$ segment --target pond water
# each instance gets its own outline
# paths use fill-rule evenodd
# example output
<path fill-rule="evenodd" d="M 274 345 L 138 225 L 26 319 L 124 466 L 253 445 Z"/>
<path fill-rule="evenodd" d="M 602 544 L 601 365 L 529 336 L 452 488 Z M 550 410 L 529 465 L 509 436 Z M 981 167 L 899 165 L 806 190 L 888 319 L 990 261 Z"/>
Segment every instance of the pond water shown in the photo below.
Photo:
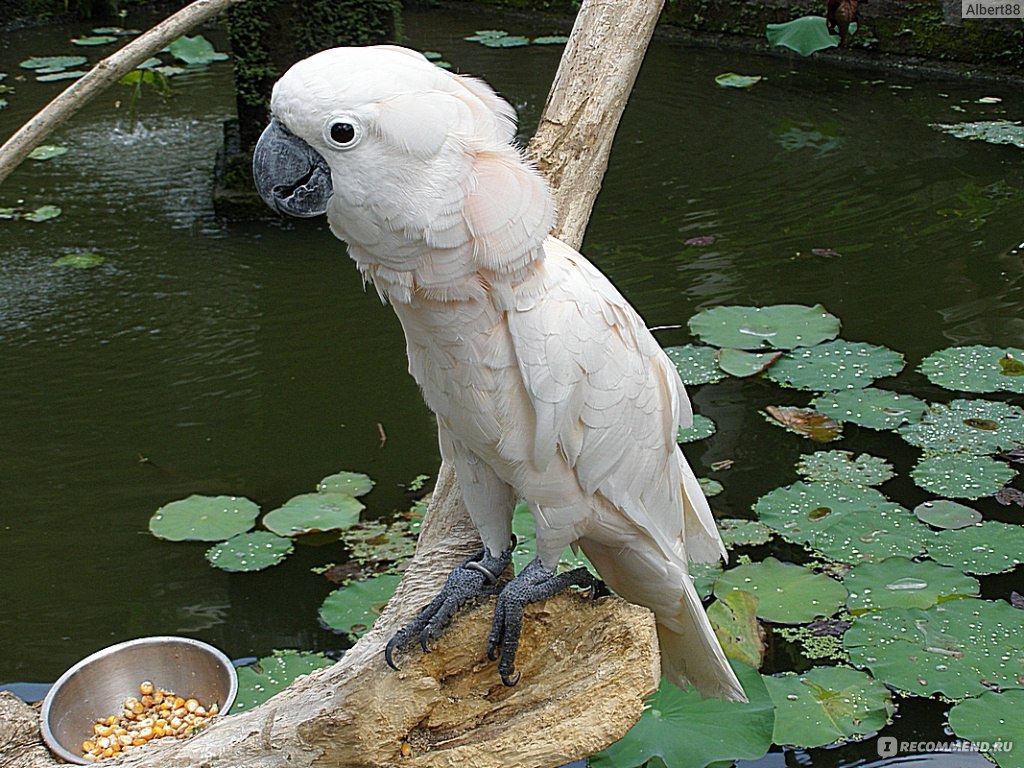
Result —
<path fill-rule="evenodd" d="M 419 474 L 435 474 L 439 459 L 432 422 L 405 370 L 404 345 L 392 312 L 363 288 L 343 249 L 322 223 L 221 222 L 211 207 L 212 168 L 223 121 L 234 112 L 228 63 L 175 78 L 172 99 L 145 93 L 132 129 L 125 88 L 118 86 L 94 102 L 50 139 L 71 151 L 49 162 L 26 162 L 0 189 L 0 206 L 58 204 L 64 214 L 48 222 L 0 221 L 0 615 L 0 683 L 51 681 L 80 658 L 108 644 L 140 635 L 188 634 L 210 641 L 235 658 L 264 655 L 277 648 L 337 650 L 343 641 L 317 624 L 317 608 L 332 586 L 309 569 L 339 559 L 337 547 L 304 545 L 282 565 L 258 574 L 230 575 L 206 566 L 203 544 L 169 544 L 148 535 L 147 520 L 161 504 L 195 493 L 243 495 L 269 510 L 341 468 L 366 472 L 376 480 L 366 513 L 382 517 L 409 506 L 405 486 Z M 698 309 L 719 304 L 821 303 L 843 320 L 843 338 L 886 345 L 905 354 L 909 367 L 887 386 L 928 399 L 952 399 L 914 370 L 922 356 L 952 344 L 1024 345 L 1024 169 L 1017 149 L 949 138 L 928 124 L 1022 116 L 1021 91 L 1007 86 L 905 79 L 894 74 L 833 68 L 814 60 L 773 58 L 655 41 L 622 124 L 584 249 L 634 303 L 665 346 L 692 341 L 684 324 Z M 719 424 L 717 434 L 685 449 L 700 476 L 716 461 L 733 460 L 733 468 L 715 475 L 726 487 L 713 506 L 722 517 L 749 517 L 751 503 L 774 487 L 794 481 L 793 463 L 816 446 L 767 424 L 758 411 L 768 404 L 806 403 L 806 395 L 765 383 L 732 379 L 691 390 L 696 409 Z M 517 34 L 564 32 L 523 21 L 432 11 L 405 14 L 407 44 L 441 52 L 461 70 L 484 76 L 518 108 L 525 134 L 534 126 L 561 53 L 558 45 L 501 50 L 462 41 L 472 31 L 501 25 Z M 7 136 L 63 85 L 37 83 L 17 62 L 31 55 L 79 53 L 67 40 L 89 29 L 76 24 L 0 36 L 0 68 L 15 91 L 0 114 L 0 135 Z M 893 436 L 854 431 L 832 448 L 881 452 L 901 474 L 885 491 L 909 508 L 928 497 L 905 477 L 918 453 Z M 862 764 L 878 760 L 873 740 L 839 750 L 775 753 L 763 765 Z M 904 705 L 893 733 L 907 739 L 943 738 L 943 704 L 919 701 Z M 89 271 L 54 267 L 56 257 L 93 250 L 106 260 Z M 713 78 L 729 70 L 767 78 L 749 90 L 722 89 Z M 901 757 L 931 765 L 986 764 L 979 755 Z M 984 597 L 1008 597 L 1009 577 L 982 578 Z M 987 518 L 1013 520 L 1013 513 L 989 500 L 976 504 Z M 698 236 L 714 236 L 709 246 L 686 245 Z"/>

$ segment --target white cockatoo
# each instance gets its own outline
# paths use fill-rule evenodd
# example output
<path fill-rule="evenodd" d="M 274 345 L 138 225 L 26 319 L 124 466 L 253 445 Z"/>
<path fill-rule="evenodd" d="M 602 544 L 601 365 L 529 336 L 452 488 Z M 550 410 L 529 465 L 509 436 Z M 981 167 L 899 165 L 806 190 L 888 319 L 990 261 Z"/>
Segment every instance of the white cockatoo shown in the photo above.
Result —
<path fill-rule="evenodd" d="M 514 144 L 515 110 L 482 81 L 441 70 L 415 51 L 393 46 L 325 50 L 294 65 L 276 84 L 271 101 L 272 118 L 253 156 L 256 185 L 268 205 L 282 213 L 306 218 L 324 213 L 364 277 L 394 309 L 405 332 L 410 370 L 437 420 L 442 457 L 454 467 L 470 517 L 482 538 L 483 550 L 456 569 L 437 598 L 391 640 L 386 658 L 418 641 L 425 649 L 464 602 L 480 594 L 499 594 L 488 650 L 506 684 L 516 683 L 514 664 L 524 605 L 572 585 L 602 587 L 585 569 L 556 574 L 559 558 L 568 545 L 581 547 L 606 583 L 625 599 L 648 607 L 656 614 L 664 673 L 677 686 L 692 684 L 704 695 L 745 701 L 744 694 L 717 641 L 688 572 L 688 561 L 713 561 L 726 556 L 711 510 L 676 441 L 678 427 L 691 424 L 692 410 L 677 372 L 632 307 L 600 271 L 573 249 L 548 235 L 554 219 L 551 191 Z M 518 498 L 527 500 L 536 522 L 538 557 L 504 586 L 495 582 L 510 561 L 513 509 Z"/>

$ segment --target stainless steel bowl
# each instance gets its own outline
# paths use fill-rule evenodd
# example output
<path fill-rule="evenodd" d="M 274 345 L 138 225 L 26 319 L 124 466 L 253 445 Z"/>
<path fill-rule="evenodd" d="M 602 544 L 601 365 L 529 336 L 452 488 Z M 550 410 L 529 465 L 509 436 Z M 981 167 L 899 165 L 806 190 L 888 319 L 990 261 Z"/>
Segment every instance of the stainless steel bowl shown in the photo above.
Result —
<path fill-rule="evenodd" d="M 195 697 L 206 707 L 217 702 L 220 714 L 227 714 L 237 694 L 237 675 L 229 659 L 221 652 L 208 644 L 189 638 L 169 636 L 154 636 L 123 642 L 103 649 L 78 662 L 61 676 L 46 695 L 41 710 L 41 733 L 49 748 L 62 759 L 79 764 L 89 764 L 82 756 L 81 743 L 92 735 L 92 727 L 98 718 L 120 714 L 125 698 L 139 695 L 138 686 L 144 679 L 185 698 Z"/>

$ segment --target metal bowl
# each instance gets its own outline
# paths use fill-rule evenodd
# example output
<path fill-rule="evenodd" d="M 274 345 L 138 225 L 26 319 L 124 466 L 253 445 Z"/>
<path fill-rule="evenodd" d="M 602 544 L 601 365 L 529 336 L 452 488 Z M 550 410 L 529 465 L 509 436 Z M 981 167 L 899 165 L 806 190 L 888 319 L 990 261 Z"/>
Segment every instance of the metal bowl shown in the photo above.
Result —
<path fill-rule="evenodd" d="M 155 636 L 123 642 L 103 649 L 80 661 L 65 672 L 51 688 L 44 699 L 40 715 L 42 736 L 51 750 L 64 760 L 79 764 L 89 764 L 82 756 L 81 743 L 92 735 L 92 727 L 98 718 L 121 714 L 125 698 L 139 696 L 138 685 L 146 679 L 185 698 L 195 697 L 206 707 L 217 702 L 220 714 L 226 714 L 233 703 L 237 692 L 237 675 L 229 659 L 221 652 L 208 644 L 189 638 L 169 636 Z"/>

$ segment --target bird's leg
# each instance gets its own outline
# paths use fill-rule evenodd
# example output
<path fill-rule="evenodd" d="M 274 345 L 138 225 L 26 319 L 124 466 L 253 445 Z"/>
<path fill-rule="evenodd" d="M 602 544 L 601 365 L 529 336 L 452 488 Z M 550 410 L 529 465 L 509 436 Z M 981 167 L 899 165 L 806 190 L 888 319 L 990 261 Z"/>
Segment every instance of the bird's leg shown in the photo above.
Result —
<path fill-rule="evenodd" d="M 398 631 L 387 644 L 385 650 L 385 659 L 388 665 L 397 670 L 393 657 L 395 650 L 406 650 L 417 638 L 424 652 L 429 652 L 428 642 L 437 639 L 459 609 L 475 598 L 493 595 L 499 591 L 497 584 L 498 578 L 511 562 L 512 552 L 516 543 L 513 536 L 513 543 L 497 557 L 492 557 L 486 547 L 464 561 L 450 573 L 445 585 L 433 600 L 415 616 L 413 620 Z"/>
<path fill-rule="evenodd" d="M 520 675 L 515 670 L 515 662 L 522 626 L 525 605 L 551 597 L 571 586 L 577 586 L 591 589 L 594 599 L 609 594 L 606 585 L 585 568 L 581 567 L 567 572 L 559 573 L 546 569 L 537 557 L 525 567 L 520 574 L 508 582 L 499 594 L 491 631 L 488 638 L 488 657 L 493 660 L 498 659 L 498 647 L 502 646 L 498 670 L 505 686 L 514 686 L 519 680 Z"/>

